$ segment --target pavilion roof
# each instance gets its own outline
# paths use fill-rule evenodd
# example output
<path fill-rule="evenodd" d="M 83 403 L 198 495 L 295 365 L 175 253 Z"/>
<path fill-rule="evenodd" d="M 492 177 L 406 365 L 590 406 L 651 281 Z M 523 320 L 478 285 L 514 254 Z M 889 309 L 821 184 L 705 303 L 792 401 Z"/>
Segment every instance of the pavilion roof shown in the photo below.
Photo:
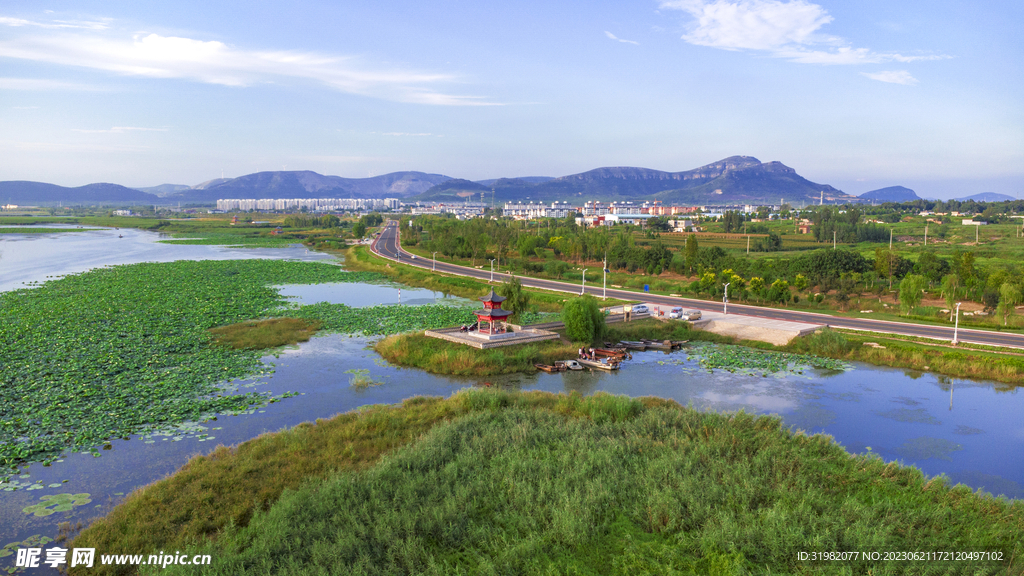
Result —
<path fill-rule="evenodd" d="M 499 303 L 503 302 L 507 298 L 497 295 L 492 288 L 488 295 L 478 298 L 483 302 Z"/>

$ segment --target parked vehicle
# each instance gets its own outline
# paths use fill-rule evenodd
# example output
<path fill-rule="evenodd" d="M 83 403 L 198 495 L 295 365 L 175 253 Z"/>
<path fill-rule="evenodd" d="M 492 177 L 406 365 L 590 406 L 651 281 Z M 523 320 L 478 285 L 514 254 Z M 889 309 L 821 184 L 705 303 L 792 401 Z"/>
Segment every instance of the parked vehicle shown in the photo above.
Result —
<path fill-rule="evenodd" d="M 671 319 L 681 319 L 683 316 L 683 312 L 684 312 L 682 307 L 675 307 L 670 310 L 668 317 Z"/>
<path fill-rule="evenodd" d="M 683 318 L 690 321 L 699 320 L 703 317 L 701 311 L 695 310 L 689 310 L 684 313 Z"/>
<path fill-rule="evenodd" d="M 650 314 L 649 310 L 647 306 L 643 304 L 633 305 L 632 313 L 633 315 Z"/>

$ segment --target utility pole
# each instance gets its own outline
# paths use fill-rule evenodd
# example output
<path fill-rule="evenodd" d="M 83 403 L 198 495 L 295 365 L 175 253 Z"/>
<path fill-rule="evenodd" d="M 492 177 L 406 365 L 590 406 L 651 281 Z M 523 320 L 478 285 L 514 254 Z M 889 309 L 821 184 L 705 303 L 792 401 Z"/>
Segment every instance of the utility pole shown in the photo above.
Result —
<path fill-rule="evenodd" d="M 436 251 L 434 251 L 432 255 L 432 271 L 436 271 Z"/>
<path fill-rule="evenodd" d="M 837 231 L 834 230 L 833 234 L 834 238 L 834 251 L 836 248 L 836 243 Z"/>
<path fill-rule="evenodd" d="M 750 237 L 748 234 L 747 243 L 747 253 L 749 256 L 750 246 Z"/>
<path fill-rule="evenodd" d="M 926 224 L 924 239 L 924 245 L 926 248 L 927 244 L 928 226 L 928 224 Z"/>
<path fill-rule="evenodd" d="M 959 311 L 961 303 L 958 302 L 956 305 L 956 317 L 954 335 L 953 339 L 951 343 L 953 345 L 958 345 L 958 329 Z"/>
<path fill-rule="evenodd" d="M 890 252 L 892 250 L 893 230 L 894 229 L 890 228 L 890 235 L 889 248 Z"/>
<path fill-rule="evenodd" d="M 731 283 L 727 283 L 724 285 L 723 308 L 723 314 L 725 315 L 727 314 L 728 292 L 728 288 Z"/>
<path fill-rule="evenodd" d="M 490 267 L 491 265 L 490 272 L 490 278 L 489 283 L 493 283 L 493 268 L 495 259 L 490 259 Z"/>
<path fill-rule="evenodd" d="M 602 298 L 606 300 L 607 272 L 608 272 L 607 265 L 607 255 L 606 253 L 603 262 L 603 287 Z"/>
<path fill-rule="evenodd" d="M 587 270 L 584 266 L 582 269 L 582 282 L 581 291 L 580 295 L 582 296 L 585 292 L 585 274 Z"/>

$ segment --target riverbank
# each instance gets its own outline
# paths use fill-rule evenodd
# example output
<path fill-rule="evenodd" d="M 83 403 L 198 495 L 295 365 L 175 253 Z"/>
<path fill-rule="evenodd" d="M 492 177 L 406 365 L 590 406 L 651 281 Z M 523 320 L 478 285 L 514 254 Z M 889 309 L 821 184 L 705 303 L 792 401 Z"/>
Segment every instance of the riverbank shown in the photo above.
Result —
<path fill-rule="evenodd" d="M 211 574 L 276 573 L 286 561 L 293 573 L 391 572 L 400 568 L 412 572 L 496 570 L 513 573 L 546 571 L 610 574 L 765 570 L 781 574 L 829 571 L 831 562 L 799 559 L 799 551 L 866 552 L 967 549 L 987 552 L 987 558 L 973 561 L 933 560 L 953 570 L 1022 574 L 1024 503 L 993 498 L 923 476 L 919 470 L 869 456 L 852 456 L 827 436 L 793 433 L 776 418 L 698 411 L 661 399 L 476 390 L 466 390 L 447 398 L 412 398 L 397 406 L 376 406 L 270 434 L 192 460 L 177 473 L 137 491 L 67 545 L 120 554 L 179 549 L 188 554 L 212 554 Z M 893 574 L 906 569 L 906 563 L 858 557 L 843 563 L 844 570 Z M 99 566 L 88 574 L 132 573 Z M 298 538 L 303 546 L 283 548 Z"/>

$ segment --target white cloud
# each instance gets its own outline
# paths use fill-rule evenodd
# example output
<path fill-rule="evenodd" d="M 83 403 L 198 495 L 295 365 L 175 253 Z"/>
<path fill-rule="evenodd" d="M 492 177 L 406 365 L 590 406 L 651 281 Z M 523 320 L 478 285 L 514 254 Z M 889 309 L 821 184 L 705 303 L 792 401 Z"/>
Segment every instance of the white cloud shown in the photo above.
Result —
<path fill-rule="evenodd" d="M 776 0 L 715 0 L 710 2 L 702 0 L 670 0 L 662 3 L 662 7 L 682 10 L 692 15 L 696 20 L 695 27 L 682 38 L 693 44 L 728 49 L 772 50 L 791 45 L 808 43 L 819 28 L 833 20 L 822 7 L 799 0 L 784 2 Z"/>
<path fill-rule="evenodd" d="M 918 80 L 911 75 L 907 70 L 894 70 L 892 71 L 883 71 L 875 73 L 870 73 L 864 72 L 863 75 L 874 80 L 883 82 L 907 85 L 914 85 L 918 84 Z"/>
<path fill-rule="evenodd" d="M 136 131 L 153 131 L 164 132 L 168 130 L 167 128 L 128 127 L 113 127 L 109 129 L 71 129 L 71 131 L 83 133 L 122 133 Z"/>
<path fill-rule="evenodd" d="M 398 69 L 382 69 L 368 65 L 352 57 L 293 51 L 246 50 L 217 41 L 141 33 L 129 38 L 92 30 L 79 32 L 64 31 L 28 34 L 0 40 L 0 57 L 95 69 L 125 75 L 155 78 L 182 79 L 214 84 L 240 87 L 263 83 L 305 81 L 322 84 L 343 92 L 406 102 L 439 105 L 495 105 L 482 97 L 442 93 L 437 87 L 458 80 L 450 74 Z"/>
<path fill-rule="evenodd" d="M 604 31 L 605 35 L 610 39 L 623 43 L 627 43 L 635 45 L 639 45 L 639 42 L 623 39 L 617 37 L 612 33 L 608 31 Z"/>
<path fill-rule="evenodd" d="M 46 79 L 26 78 L 0 78 L 0 90 L 52 91 L 57 90 L 90 91 L 102 91 L 100 87 L 77 83 Z"/>
<path fill-rule="evenodd" d="M 381 135 L 388 136 L 416 136 L 420 137 L 431 136 L 441 137 L 444 135 L 440 135 L 431 133 L 416 133 L 394 132 L 386 132 Z"/>
<path fill-rule="evenodd" d="M 77 29 L 102 30 L 108 28 L 109 20 L 90 21 L 86 20 L 54 20 L 50 22 L 39 22 L 19 18 L 5 17 L 0 17 L 0 25 L 4 25 L 12 27 L 22 27 L 27 26 L 54 29 Z"/>
<path fill-rule="evenodd" d="M 801 0 L 663 0 L 660 7 L 682 11 L 694 17 L 689 32 L 681 38 L 691 44 L 730 50 L 745 50 L 766 52 L 775 57 L 788 59 L 794 62 L 813 64 L 858 64 L 943 59 L 947 56 L 929 55 L 906 56 L 894 53 L 878 53 L 866 48 L 853 48 L 843 39 L 821 33 L 821 29 L 834 20 L 822 6 Z"/>

